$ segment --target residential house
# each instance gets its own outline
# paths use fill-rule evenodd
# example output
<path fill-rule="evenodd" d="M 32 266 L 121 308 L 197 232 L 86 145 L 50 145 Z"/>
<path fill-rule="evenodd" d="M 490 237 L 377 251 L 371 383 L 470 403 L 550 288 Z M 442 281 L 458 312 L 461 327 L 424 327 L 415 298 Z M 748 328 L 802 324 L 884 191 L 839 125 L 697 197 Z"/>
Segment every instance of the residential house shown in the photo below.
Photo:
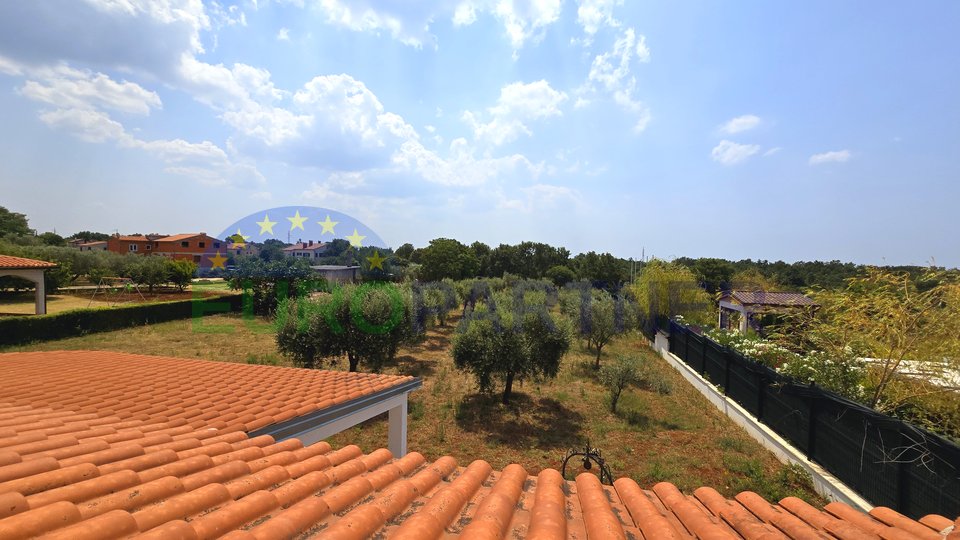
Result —
<path fill-rule="evenodd" d="M 108 241 L 92 241 L 90 242 L 84 242 L 73 244 L 72 243 L 72 247 L 74 247 L 81 251 L 106 251 L 108 248 Z"/>
<path fill-rule="evenodd" d="M 285 256 L 308 258 L 313 259 L 317 259 L 323 256 L 328 246 L 326 243 L 310 241 L 306 242 L 300 241 L 290 246 L 283 248 L 283 252 Z"/>
<path fill-rule="evenodd" d="M 159 255 L 176 259 L 190 260 L 200 265 L 203 256 L 225 248 L 222 241 L 209 236 L 203 232 L 198 233 L 188 233 L 169 236 L 156 234 L 142 235 L 115 235 L 107 241 L 107 250 L 118 253 L 131 253 L 143 255 Z"/>

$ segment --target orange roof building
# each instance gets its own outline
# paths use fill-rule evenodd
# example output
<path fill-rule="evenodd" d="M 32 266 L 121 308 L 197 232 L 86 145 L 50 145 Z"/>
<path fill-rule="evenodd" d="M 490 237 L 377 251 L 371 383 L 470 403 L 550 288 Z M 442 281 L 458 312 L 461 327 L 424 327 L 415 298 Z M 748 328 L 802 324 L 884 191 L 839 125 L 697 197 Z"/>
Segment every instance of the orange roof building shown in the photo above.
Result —
<path fill-rule="evenodd" d="M 170 235 L 113 235 L 107 242 L 107 250 L 122 254 L 130 253 L 142 255 L 160 255 L 177 259 L 190 260 L 200 265 L 203 261 L 204 255 L 209 255 L 219 250 L 222 254 L 226 252 L 226 244 L 217 239 L 209 236 L 205 232 Z"/>
<path fill-rule="evenodd" d="M 792 497 L 772 502 L 746 491 L 729 500 L 707 486 L 685 495 L 667 482 L 645 489 L 625 477 L 606 487 L 590 472 L 568 481 L 549 468 L 534 477 L 517 464 L 498 471 L 482 460 L 460 465 L 449 455 L 431 462 L 417 452 L 398 454 L 382 448 L 365 454 L 357 445 L 334 449 L 329 444 L 255 432 L 288 422 L 320 416 L 332 407 L 354 410 L 375 394 L 409 383 L 412 379 L 94 352 L 0 353 L 0 493 L 0 540 L 38 537 L 76 540 L 122 538 L 263 540 L 301 538 L 359 539 L 378 538 L 427 540 L 452 538 L 607 539 L 893 539 L 958 540 L 960 521 L 932 514 L 915 521 L 887 508 L 874 508 L 868 515 L 836 501 L 820 509 Z"/>

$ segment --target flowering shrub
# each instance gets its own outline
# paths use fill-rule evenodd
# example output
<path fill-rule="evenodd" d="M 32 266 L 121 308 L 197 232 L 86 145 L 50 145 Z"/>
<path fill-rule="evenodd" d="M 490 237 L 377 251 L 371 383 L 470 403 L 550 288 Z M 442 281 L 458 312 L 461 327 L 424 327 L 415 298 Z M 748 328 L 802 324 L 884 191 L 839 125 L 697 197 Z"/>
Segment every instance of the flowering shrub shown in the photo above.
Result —
<path fill-rule="evenodd" d="M 787 363 L 795 362 L 799 355 L 775 343 L 759 337 L 747 336 L 737 332 L 715 329 L 704 333 L 708 337 L 719 344 L 729 347 L 762 364 L 777 370 Z"/>
<path fill-rule="evenodd" d="M 864 381 L 866 376 L 866 368 L 863 361 L 847 346 L 840 355 L 830 355 L 822 351 L 813 351 L 805 355 L 797 354 L 774 342 L 755 336 L 747 336 L 736 332 L 714 329 L 705 333 L 707 337 L 783 374 L 805 384 L 814 383 L 849 399 L 863 401 L 865 397 Z"/>
<path fill-rule="evenodd" d="M 783 365 L 776 371 L 804 383 L 814 383 L 849 399 L 862 402 L 866 396 L 865 388 L 863 384 L 866 374 L 865 363 L 854 354 L 848 347 L 840 359 L 821 351 L 816 351 L 804 356 L 797 355 L 796 359 Z"/>

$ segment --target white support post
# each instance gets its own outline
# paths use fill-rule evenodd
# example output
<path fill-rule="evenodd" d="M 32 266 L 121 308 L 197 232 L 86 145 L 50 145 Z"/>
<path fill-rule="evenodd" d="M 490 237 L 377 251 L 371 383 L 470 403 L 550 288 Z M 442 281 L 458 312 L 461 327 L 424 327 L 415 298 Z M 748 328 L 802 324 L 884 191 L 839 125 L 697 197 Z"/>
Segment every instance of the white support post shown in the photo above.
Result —
<path fill-rule="evenodd" d="M 388 415 L 389 419 L 388 438 L 388 448 L 395 458 L 403 457 L 407 452 L 407 413 L 408 403 L 407 399 L 403 399 L 400 404 L 390 409 Z"/>
<path fill-rule="evenodd" d="M 36 280 L 35 285 L 35 313 L 38 315 L 42 315 L 46 314 L 45 282 L 42 269 L 39 273 L 39 279 Z"/>

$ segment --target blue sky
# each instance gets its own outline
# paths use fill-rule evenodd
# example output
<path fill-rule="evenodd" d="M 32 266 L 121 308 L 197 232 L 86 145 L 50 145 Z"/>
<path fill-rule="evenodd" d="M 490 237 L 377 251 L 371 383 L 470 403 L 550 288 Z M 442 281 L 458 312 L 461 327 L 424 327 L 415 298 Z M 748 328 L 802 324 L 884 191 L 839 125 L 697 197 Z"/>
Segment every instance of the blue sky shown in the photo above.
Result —
<path fill-rule="evenodd" d="M 80 0 L 0 3 L 0 205 L 26 214 L 40 231 L 215 232 L 260 209 L 300 205 L 331 208 L 364 221 L 392 246 L 444 236 L 493 244 L 532 240 L 631 257 L 709 256 L 782 260 L 840 259 L 867 263 L 960 265 L 960 181 L 960 46 L 953 33 L 960 23 L 960 4 L 950 1 L 911 3 L 860 1 L 621 2 L 605 0 L 317 1 Z"/>

